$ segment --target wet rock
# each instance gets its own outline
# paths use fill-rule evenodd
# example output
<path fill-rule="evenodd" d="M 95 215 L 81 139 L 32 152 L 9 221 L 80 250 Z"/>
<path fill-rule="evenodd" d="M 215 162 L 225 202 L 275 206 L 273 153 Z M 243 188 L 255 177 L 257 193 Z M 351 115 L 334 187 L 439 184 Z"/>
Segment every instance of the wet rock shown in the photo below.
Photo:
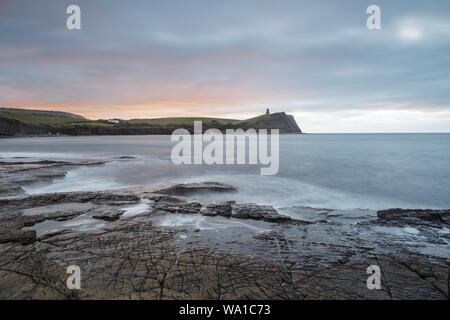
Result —
<path fill-rule="evenodd" d="M 21 186 L 17 183 L 0 183 L 0 195 L 2 196 L 6 196 L 13 195 L 22 194 L 25 192 Z"/>
<path fill-rule="evenodd" d="M 151 197 L 147 196 L 155 201 L 153 208 L 154 211 L 163 211 L 170 213 L 193 214 L 201 214 L 205 216 L 219 216 L 228 217 L 239 219 L 246 219 L 261 220 L 271 222 L 282 223 L 292 221 L 292 219 L 288 216 L 280 215 L 272 206 L 259 205 L 251 203 L 243 204 L 236 204 L 235 201 L 226 201 L 215 203 L 208 203 L 204 204 L 193 201 L 188 201 L 183 199 L 163 196 Z"/>
<path fill-rule="evenodd" d="M 68 192 L 33 195 L 29 196 L 27 195 L 4 198 L 0 198 L 0 208 L 2 206 L 16 209 L 17 210 L 36 207 L 46 206 L 55 204 L 72 203 L 87 203 L 113 205 L 120 205 L 140 202 L 141 198 L 137 195 L 128 193 L 116 192 L 108 192 Z"/>
<path fill-rule="evenodd" d="M 72 212 L 68 211 L 70 212 L 55 212 L 50 214 L 39 216 L 41 217 L 36 217 L 36 219 L 43 220 L 48 220 L 61 221 L 65 221 L 70 220 L 83 214 L 83 212 L 78 211 Z M 42 222 L 40 221 L 35 221 L 38 222 Z"/>
<path fill-rule="evenodd" d="M 251 203 L 245 204 L 234 204 L 232 207 L 233 211 L 231 217 L 235 218 L 244 219 L 249 219 L 262 220 L 270 222 L 286 222 L 291 220 L 289 216 L 279 215 L 278 213 L 273 207 L 265 205 L 259 205 Z"/>
<path fill-rule="evenodd" d="M 64 177 L 67 172 L 68 168 L 75 166 L 96 165 L 101 165 L 105 163 L 103 161 L 87 160 L 58 161 L 52 160 L 46 160 L 31 158 L 22 158 L 18 161 L 19 158 L 11 158 L 0 161 L 0 179 L 2 182 L 0 185 L 0 195 L 5 196 L 22 194 L 24 190 L 20 187 L 26 184 L 42 181 L 49 181 L 59 177 Z"/>
<path fill-rule="evenodd" d="M 167 203 L 182 202 L 186 200 L 184 200 L 174 196 L 165 195 L 157 194 L 150 194 L 148 195 L 147 195 L 143 198 L 148 199 L 153 201 L 156 203 Z"/>
<path fill-rule="evenodd" d="M 108 221 L 113 221 L 119 219 L 121 215 L 126 211 L 122 210 L 105 210 L 103 211 L 102 211 L 92 214 L 91 218 L 98 219 Z"/>
<path fill-rule="evenodd" d="M 176 236 L 182 229 L 156 226 L 150 219 L 151 215 L 145 214 L 118 219 L 97 230 L 86 232 L 63 230 L 44 235 L 37 242 L 31 231 L 6 238 L 4 232 L 0 233 L 4 237 L 0 243 L 0 299 L 130 299 L 256 299 L 448 299 L 448 266 L 445 261 L 414 255 L 406 251 L 392 257 L 386 255 L 368 256 L 347 246 L 326 245 L 312 242 L 301 243 L 294 241 L 283 233 L 283 229 L 257 234 L 252 238 L 261 240 L 251 256 L 239 251 L 231 252 L 220 246 L 216 249 L 190 241 L 181 244 Z M 225 207 L 237 207 L 244 217 L 255 219 L 278 215 L 272 207 L 253 204 L 215 203 Z M 66 267 L 73 264 L 79 266 L 83 274 L 90 275 L 82 280 L 82 291 L 71 292 L 65 287 Z M 368 290 L 366 286 L 367 265 L 378 264 L 383 269 L 382 290 Z M 0 215 L 1 225 L 11 224 L 17 227 L 36 218 L 12 213 L 8 215 Z M 198 211 L 199 202 L 180 201 L 172 204 Z M 333 253 L 335 257 L 331 264 L 323 263 L 324 257 L 333 259 Z M 160 198 L 165 206 L 172 203 L 165 198 Z M 230 243 L 238 244 L 237 238 Z M 223 208 L 212 206 L 218 210 Z"/>
<path fill-rule="evenodd" d="M 181 201 L 177 200 L 173 202 L 171 201 L 167 201 L 169 199 L 165 199 L 166 201 L 158 201 L 154 204 L 153 209 L 154 210 L 164 211 L 172 213 L 187 214 L 196 214 L 200 213 L 202 206 L 200 203 L 196 202 Z"/>
<path fill-rule="evenodd" d="M 279 214 L 273 207 L 254 204 L 237 204 L 233 202 L 209 202 L 171 195 L 172 192 L 198 192 L 198 184 L 185 184 L 179 189 L 171 189 L 165 194 L 156 194 L 162 190 L 140 192 L 120 190 L 99 192 L 78 192 L 37 195 L 22 195 L 0 198 L 0 299 L 444 299 L 448 300 L 449 276 L 448 258 L 418 254 L 380 237 L 369 242 L 364 235 L 372 225 L 399 224 L 419 224 L 421 238 L 433 231 L 431 227 L 448 225 L 448 212 L 432 210 L 432 216 L 424 216 L 422 211 L 394 209 L 393 215 L 381 212 L 376 220 L 372 218 L 348 226 L 332 223 L 333 218 L 325 212 L 314 222 L 325 219 L 331 221 L 307 225 Z M 244 223 L 254 228 L 247 234 L 239 234 L 234 238 L 224 238 L 227 233 L 225 228 L 207 238 L 209 231 L 191 233 L 189 229 L 158 226 L 151 218 L 155 215 L 163 215 L 189 213 L 230 217 L 234 218 L 259 220 Z M 86 231 L 64 229 L 45 234 L 36 240 L 36 231 L 22 229 L 47 220 L 69 220 L 84 214 L 91 216 L 96 214 L 115 215 L 122 211 L 121 206 L 139 202 L 142 197 L 152 200 L 151 212 L 124 217 L 102 224 L 102 228 Z M 70 264 L 80 266 L 82 275 L 82 290 L 68 290 L 65 282 L 67 278 L 66 269 Z M 367 290 L 367 266 L 379 265 L 382 271 L 381 290 Z M 435 242 L 448 241 L 443 229 L 434 232 Z M 272 230 L 251 236 L 261 226 Z M 45 174 L 43 166 L 35 175 Z M 58 165 L 41 163 L 30 166 Z M 20 167 L 30 172 L 35 169 Z"/>
<path fill-rule="evenodd" d="M 421 226 L 426 226 L 438 228 L 442 228 L 444 226 L 450 227 L 450 210 L 442 210 L 420 209 L 402 209 L 396 208 L 394 209 L 382 210 L 377 212 L 378 219 L 385 222 L 396 224 L 403 224 Z"/>
<path fill-rule="evenodd" d="M 47 233 L 43 235 L 38 238 L 39 241 L 45 240 L 50 238 L 64 233 L 70 232 L 73 230 L 70 228 L 66 228 L 56 231 Z"/>
<path fill-rule="evenodd" d="M 200 203 L 196 202 L 186 202 L 188 203 L 183 203 L 178 206 L 178 208 L 177 213 L 188 214 L 194 214 L 199 213 L 202 206 Z"/>
<path fill-rule="evenodd" d="M 32 230 L 22 230 L 12 229 L 8 230 L 2 228 L 1 232 L 0 233 L 0 243 L 5 243 L 9 242 L 20 243 L 24 245 L 30 244 L 36 241 L 37 241 L 36 231 Z"/>
<path fill-rule="evenodd" d="M 216 182 L 205 182 L 201 183 L 178 184 L 165 189 L 158 190 L 156 193 L 175 195 L 189 195 L 194 193 L 203 192 L 225 192 L 236 191 L 236 188 L 232 186 Z"/>
<path fill-rule="evenodd" d="M 216 216 L 231 217 L 232 213 L 232 207 L 235 203 L 235 201 L 222 201 L 224 202 L 220 202 L 207 205 L 201 212 L 202 215 L 209 216 Z"/>
<path fill-rule="evenodd" d="M 281 236 L 278 232 L 274 231 L 268 231 L 270 232 L 266 232 L 258 233 L 254 235 L 253 236 L 254 239 L 269 241 L 273 241 L 276 239 L 282 238 L 281 237 Z"/>

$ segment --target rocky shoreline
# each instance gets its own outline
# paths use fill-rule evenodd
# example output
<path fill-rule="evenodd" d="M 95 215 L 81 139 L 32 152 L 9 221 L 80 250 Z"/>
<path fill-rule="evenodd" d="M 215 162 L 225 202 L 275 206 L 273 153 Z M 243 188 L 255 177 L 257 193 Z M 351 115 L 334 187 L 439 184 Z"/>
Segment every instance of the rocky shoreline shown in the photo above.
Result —
<path fill-rule="evenodd" d="M 27 158 L 0 159 L 0 299 L 449 299 L 449 242 L 450 210 L 427 210 L 393 209 L 375 212 L 345 211 L 299 207 L 276 209 L 270 206 L 230 201 L 203 200 L 200 194 L 218 192 L 235 193 L 235 187 L 217 182 L 160 185 L 91 192 L 66 192 L 32 195 L 25 195 L 21 185 L 63 177 L 70 167 L 84 165 L 101 165 L 103 161 L 54 161 Z M 369 290 L 366 285 L 367 269 L 371 265 L 381 266 L 381 290 Z M 69 290 L 66 285 L 68 265 L 78 265 L 81 270 L 81 290 Z"/>

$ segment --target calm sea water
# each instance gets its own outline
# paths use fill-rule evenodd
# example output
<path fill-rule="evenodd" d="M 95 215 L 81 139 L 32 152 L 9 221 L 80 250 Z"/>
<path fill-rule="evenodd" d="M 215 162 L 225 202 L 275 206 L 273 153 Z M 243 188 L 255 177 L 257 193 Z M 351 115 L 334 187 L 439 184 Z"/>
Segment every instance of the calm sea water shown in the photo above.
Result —
<path fill-rule="evenodd" d="M 170 158 L 171 147 L 170 136 L 104 136 L 82 137 L 45 137 L 0 139 L 0 157 L 39 157 L 49 159 L 60 159 L 69 158 L 110 160 L 105 166 L 82 167 L 71 169 L 66 177 L 45 184 L 41 183 L 26 186 L 27 193 L 85 190 L 97 190 L 169 182 L 217 181 L 236 185 L 240 190 L 235 194 L 214 195 L 210 197 L 274 205 L 278 208 L 290 206 L 306 206 L 345 209 L 360 208 L 378 209 L 391 207 L 438 208 L 450 208 L 450 134 L 309 134 L 305 135 L 285 135 L 280 137 L 280 172 L 274 176 L 259 176 L 259 166 L 251 165 L 218 166 L 198 165 L 174 165 Z M 122 156 L 132 156 L 136 159 L 117 159 Z"/>

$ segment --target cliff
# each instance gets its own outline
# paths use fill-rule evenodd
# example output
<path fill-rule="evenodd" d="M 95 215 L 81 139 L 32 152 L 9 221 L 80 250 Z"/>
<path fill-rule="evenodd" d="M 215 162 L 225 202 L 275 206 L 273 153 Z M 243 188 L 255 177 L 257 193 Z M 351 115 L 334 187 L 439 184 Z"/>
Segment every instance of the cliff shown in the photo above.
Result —
<path fill-rule="evenodd" d="M 25 123 L 18 120 L 13 119 L 6 117 L 0 116 L 0 136 L 11 136 L 34 135 L 39 135 L 47 133 L 43 127 Z"/>
<path fill-rule="evenodd" d="M 268 129 L 279 129 L 281 133 L 303 133 L 292 115 L 288 115 L 284 112 L 277 112 L 279 113 L 267 114 L 258 117 L 247 120 L 242 121 L 240 124 L 241 128 Z"/>

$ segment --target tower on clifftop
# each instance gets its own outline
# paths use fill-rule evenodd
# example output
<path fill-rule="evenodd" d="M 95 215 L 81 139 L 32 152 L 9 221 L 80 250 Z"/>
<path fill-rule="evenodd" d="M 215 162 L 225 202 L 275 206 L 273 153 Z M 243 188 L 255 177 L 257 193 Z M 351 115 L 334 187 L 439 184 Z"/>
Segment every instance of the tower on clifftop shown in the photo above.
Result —
<path fill-rule="evenodd" d="M 270 112 L 268 107 L 266 110 L 266 115 L 270 115 Z"/>

